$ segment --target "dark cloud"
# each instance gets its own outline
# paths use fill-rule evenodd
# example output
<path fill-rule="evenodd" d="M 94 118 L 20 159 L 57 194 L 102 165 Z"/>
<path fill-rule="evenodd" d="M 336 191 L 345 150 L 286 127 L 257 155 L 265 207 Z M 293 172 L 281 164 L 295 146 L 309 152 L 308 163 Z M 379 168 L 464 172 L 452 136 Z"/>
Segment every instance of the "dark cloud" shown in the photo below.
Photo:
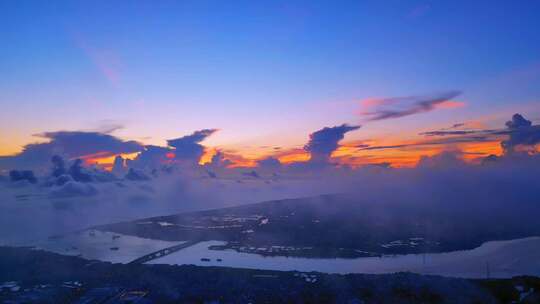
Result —
<path fill-rule="evenodd" d="M 506 122 L 505 126 L 506 125 L 508 129 L 513 130 L 524 128 L 531 127 L 532 123 L 532 122 L 526 119 L 520 114 L 517 113 L 513 115 L 512 120 Z"/>
<path fill-rule="evenodd" d="M 38 181 L 37 180 L 32 170 L 21 170 L 23 171 L 16 170 L 12 170 L 9 172 L 10 180 L 13 182 L 23 181 L 27 181 L 30 183 L 35 183 Z"/>
<path fill-rule="evenodd" d="M 354 147 L 359 148 L 365 148 L 369 147 L 369 144 L 358 144 Z"/>
<path fill-rule="evenodd" d="M 279 169 L 282 165 L 278 158 L 271 157 L 267 157 L 267 158 L 260 160 L 257 162 L 257 166 L 260 168 L 267 169 Z"/>
<path fill-rule="evenodd" d="M 61 131 L 57 132 L 48 132 L 38 135 L 38 136 L 46 138 L 50 140 L 50 143 L 44 144 L 28 145 L 25 151 L 38 146 L 42 148 L 48 145 L 62 150 L 63 154 L 70 158 L 77 157 L 103 152 L 109 152 L 110 154 L 129 153 L 141 151 L 143 146 L 139 143 L 135 141 L 124 141 L 112 135 L 97 132 L 65 131 Z"/>
<path fill-rule="evenodd" d="M 250 170 L 252 171 L 244 172 L 241 174 L 246 177 L 253 178 L 257 179 L 260 178 L 259 174 L 254 170 Z"/>
<path fill-rule="evenodd" d="M 56 177 L 66 174 L 66 165 L 64 160 L 61 156 L 57 155 L 54 155 L 51 159 L 52 164 L 53 164 L 51 176 Z"/>
<path fill-rule="evenodd" d="M 540 125 L 532 125 L 532 122 L 526 119 L 520 114 L 514 114 L 511 121 L 506 122 L 507 130 L 509 137 L 508 139 L 501 142 L 501 145 L 505 153 L 506 154 L 515 152 L 515 148 L 518 146 L 534 146 L 540 142 Z"/>
<path fill-rule="evenodd" d="M 149 145 L 133 160 L 127 162 L 128 167 L 133 167 L 141 169 L 153 169 L 161 167 L 166 164 L 176 161 L 180 161 L 187 164 L 197 164 L 203 154 L 205 149 L 203 145 L 199 143 L 217 131 L 217 129 L 204 129 L 195 132 L 189 135 L 167 141 L 169 147 L 165 147 Z"/>
<path fill-rule="evenodd" d="M 450 127 L 446 129 L 454 129 L 459 128 L 466 125 L 464 124 L 466 123 L 458 123 L 454 124 Z"/>
<path fill-rule="evenodd" d="M 168 158 L 174 150 L 170 148 L 152 145 L 144 146 L 144 150 L 133 160 L 127 160 L 126 163 L 128 167 L 143 168 L 154 168 L 158 167 L 166 162 L 170 158 Z"/>
<path fill-rule="evenodd" d="M 378 100 L 374 102 L 375 107 L 374 111 L 367 111 L 362 113 L 362 115 L 367 116 L 369 121 L 374 121 L 398 118 L 415 114 L 427 112 L 434 110 L 437 106 L 442 104 L 461 94 L 461 91 L 451 91 L 430 96 L 415 96 L 391 98 Z"/>
<path fill-rule="evenodd" d="M 338 144 L 344 137 L 346 133 L 352 131 L 356 130 L 360 128 L 360 126 L 351 126 L 344 124 L 340 126 L 330 127 L 326 127 L 311 134 L 310 135 L 310 140 L 304 147 L 305 150 L 310 153 L 311 157 L 310 162 L 323 163 L 328 162 L 332 152 L 338 148 Z"/>
<path fill-rule="evenodd" d="M 369 147 L 369 145 L 367 144 L 359 144 L 355 146 L 357 147 L 355 148 L 361 149 Z"/>
<path fill-rule="evenodd" d="M 93 181 L 92 175 L 83 168 L 82 164 L 82 160 L 78 159 L 76 159 L 70 167 L 68 171 L 69 174 L 75 181 L 80 182 L 89 182 Z"/>
<path fill-rule="evenodd" d="M 22 152 L 14 156 L 4 157 L 0 157 L 0 166 L 10 168 L 18 167 L 27 168 L 39 167 L 48 165 L 52 156 L 57 155 L 70 159 L 97 154 L 103 157 L 123 153 L 130 153 L 142 151 L 143 147 L 140 143 L 133 141 L 125 141 L 111 135 L 97 132 L 69 131 L 59 131 L 57 132 L 48 132 L 36 135 L 37 136 L 50 140 L 44 143 L 29 144 L 24 147 Z"/>
<path fill-rule="evenodd" d="M 197 131 L 190 135 L 185 136 L 180 138 L 169 140 L 167 141 L 168 145 L 174 148 L 175 158 L 180 159 L 194 160 L 195 159 L 198 161 L 204 152 L 204 147 L 200 143 L 209 136 L 216 132 L 218 129 L 205 129 Z"/>
<path fill-rule="evenodd" d="M 216 153 L 212 156 L 211 160 L 203 165 L 207 175 L 207 177 L 214 179 L 219 178 L 226 176 L 227 172 L 229 172 L 229 166 L 233 164 L 233 163 L 224 152 L 220 151 L 216 151 Z"/>
<path fill-rule="evenodd" d="M 112 172 L 113 173 L 118 176 L 120 176 L 124 174 L 126 170 L 126 160 L 122 157 L 119 155 L 117 156 L 116 156 L 113 163 Z"/>
<path fill-rule="evenodd" d="M 150 180 L 150 176 L 149 178 L 143 171 L 137 169 L 131 168 L 130 168 L 125 176 L 125 179 L 133 181 L 145 181 Z"/>
<path fill-rule="evenodd" d="M 233 163 L 228 159 L 227 159 L 224 153 L 220 151 L 218 151 L 212 156 L 210 164 L 208 165 L 214 168 L 225 168 L 231 165 Z"/>

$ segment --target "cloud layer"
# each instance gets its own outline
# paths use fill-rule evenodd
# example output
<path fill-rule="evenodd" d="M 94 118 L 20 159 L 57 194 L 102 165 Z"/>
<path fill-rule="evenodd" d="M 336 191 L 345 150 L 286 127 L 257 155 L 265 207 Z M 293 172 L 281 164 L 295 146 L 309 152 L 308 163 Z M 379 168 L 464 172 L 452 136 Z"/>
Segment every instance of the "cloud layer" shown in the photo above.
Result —
<path fill-rule="evenodd" d="M 135 141 L 126 141 L 108 134 L 96 132 L 70 131 L 60 131 L 38 134 L 37 136 L 49 140 L 44 143 L 29 144 L 24 147 L 22 152 L 15 156 L 9 157 L 0 157 L 0 167 L 9 168 L 34 168 L 48 165 L 51 158 L 55 155 L 59 155 L 67 159 L 70 159 L 94 155 L 105 157 L 117 154 L 138 152 L 143 150 L 143 145 Z"/>
<path fill-rule="evenodd" d="M 483 218 L 471 216 L 498 211 L 492 215 L 508 217 L 508 223 L 519 225 L 521 219 L 538 211 L 540 157 L 539 153 L 520 153 L 519 147 L 538 145 L 538 127 L 517 113 L 505 127 L 476 137 L 466 134 L 431 136 L 423 142 L 389 146 L 368 146 L 364 143 L 354 149 L 374 150 L 379 149 L 401 149 L 415 145 L 441 145 L 451 142 L 458 142 L 500 139 L 501 144 L 511 151 L 497 157 L 487 157 L 485 162 L 474 164 L 463 161 L 466 153 L 459 151 L 445 152 L 429 157 L 423 157 L 415 168 L 394 168 L 385 164 L 355 168 L 333 165 L 332 154 L 340 148 L 340 142 L 348 132 L 358 130 L 359 126 L 341 125 L 323 128 L 312 133 L 304 149 L 311 157 L 310 161 L 282 164 L 278 159 L 271 157 L 260 160 L 255 168 L 231 168 L 226 154 L 217 152 L 210 163 L 201 166 L 195 163 L 204 147 L 201 142 L 216 130 L 204 130 L 170 141 L 170 147 L 146 146 L 137 159 L 127 162 L 129 169 L 117 175 L 92 168 L 82 167 L 80 162 L 63 160 L 57 157 L 47 159 L 48 167 L 45 175 L 36 174 L 34 182 L 26 182 L 30 173 L 16 173 L 14 179 L 0 178 L 0 242 L 23 243 L 33 239 L 93 225 L 193 210 L 213 208 L 269 200 L 342 192 L 354 193 L 360 204 L 386 204 L 398 212 L 401 207 L 411 211 L 441 210 L 475 223 Z M 140 147 L 107 135 L 96 136 L 84 134 L 84 138 L 109 143 L 94 149 L 77 147 L 64 149 L 65 153 L 76 155 L 106 148 L 114 148 L 109 151 L 124 152 Z M 80 135 L 54 132 L 49 135 L 54 145 L 63 146 L 69 143 L 83 145 Z M 194 162 L 193 166 L 179 166 L 185 159 Z M 40 148 L 49 153 L 52 143 L 47 143 Z M 178 159 L 176 153 L 181 151 L 184 158 Z M 28 199 L 32 204 L 22 204 Z"/>

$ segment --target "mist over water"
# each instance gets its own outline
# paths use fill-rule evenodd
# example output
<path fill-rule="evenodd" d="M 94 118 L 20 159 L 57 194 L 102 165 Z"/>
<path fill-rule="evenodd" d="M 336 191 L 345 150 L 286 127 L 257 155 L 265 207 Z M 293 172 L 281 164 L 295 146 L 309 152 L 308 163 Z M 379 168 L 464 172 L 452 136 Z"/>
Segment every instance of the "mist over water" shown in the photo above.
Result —
<path fill-rule="evenodd" d="M 119 181 L 87 183 L 97 190 L 89 195 L 76 193 L 70 196 L 57 196 L 54 188 L 25 183 L 17 184 L 7 181 L 1 182 L 0 242 L 11 244 L 22 244 L 26 242 L 91 226 L 148 217 L 252 203 L 268 200 L 313 196 L 330 193 L 347 193 L 355 198 L 360 209 L 365 204 L 384 207 L 391 214 L 437 213 L 447 214 L 449 218 L 461 220 L 468 228 L 472 224 L 467 220 L 474 220 L 474 225 L 496 225 L 501 221 L 510 226 L 532 224 L 540 212 L 540 181 L 537 177 L 540 172 L 538 156 L 512 156 L 500 158 L 496 161 L 478 165 L 463 162 L 457 153 L 446 153 L 422 160 L 416 168 L 392 168 L 368 167 L 352 170 L 329 168 L 314 171 L 311 177 L 282 173 L 279 179 L 267 177 L 248 179 L 238 179 L 235 171 L 216 179 L 192 177 L 181 171 L 144 181 Z"/>
<path fill-rule="evenodd" d="M 91 195 L 75 195 L 63 197 L 54 197 L 50 188 L 30 184 L 14 185 L 8 182 L 0 182 L 0 243 L 9 244 L 26 245 L 30 242 L 47 237 L 93 226 L 148 217 L 243 204 L 275 199 L 322 194 L 326 191 L 320 186 L 311 188 L 311 181 L 293 181 L 287 185 L 268 185 L 261 181 L 246 181 L 240 184 L 233 180 L 211 180 L 207 179 L 187 180 L 180 175 L 173 175 L 142 182 L 123 181 L 119 187 L 117 182 L 90 183 L 98 191 Z"/>

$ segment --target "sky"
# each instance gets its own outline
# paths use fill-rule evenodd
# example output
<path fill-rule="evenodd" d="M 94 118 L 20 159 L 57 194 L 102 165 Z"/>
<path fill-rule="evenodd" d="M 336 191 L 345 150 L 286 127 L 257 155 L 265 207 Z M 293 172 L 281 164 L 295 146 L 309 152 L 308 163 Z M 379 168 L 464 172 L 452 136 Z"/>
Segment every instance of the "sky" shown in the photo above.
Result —
<path fill-rule="evenodd" d="M 419 133 L 446 130 L 465 131 L 499 129 L 517 112 L 534 124 L 540 122 L 540 1 L 143 1 L 22 1 L 0 2 L 0 156 L 18 155 L 30 143 L 51 141 L 61 131 L 95 132 L 146 145 L 172 146 L 166 141 L 192 135 L 201 130 L 211 130 L 192 146 L 194 155 L 199 155 L 198 144 L 203 143 L 205 162 L 217 151 L 224 153 L 235 166 L 252 166 L 259 160 L 273 156 L 284 162 L 305 161 L 316 154 L 326 160 L 325 150 L 309 151 L 310 138 L 323 128 L 347 125 L 330 153 L 341 162 L 356 165 L 387 162 L 397 165 L 413 165 L 424 155 L 431 155 L 446 150 L 461 149 L 470 159 L 504 153 L 500 139 L 410 146 L 435 139 Z M 111 164 L 113 155 L 135 153 L 131 148 L 100 156 L 72 155 L 92 159 L 104 158 Z"/>

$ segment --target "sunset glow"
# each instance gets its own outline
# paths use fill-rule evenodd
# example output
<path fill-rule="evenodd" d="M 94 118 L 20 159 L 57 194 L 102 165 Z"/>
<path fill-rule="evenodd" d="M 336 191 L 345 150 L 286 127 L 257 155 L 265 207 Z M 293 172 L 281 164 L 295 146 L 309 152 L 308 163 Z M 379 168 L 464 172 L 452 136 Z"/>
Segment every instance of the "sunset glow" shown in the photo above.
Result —
<path fill-rule="evenodd" d="M 314 0 L 280 1 L 136 0 L 3 0 L 0 7 L 0 303 L 241 303 L 390 303 L 540 303 L 540 0 L 503 1 L 425 0 Z"/>

